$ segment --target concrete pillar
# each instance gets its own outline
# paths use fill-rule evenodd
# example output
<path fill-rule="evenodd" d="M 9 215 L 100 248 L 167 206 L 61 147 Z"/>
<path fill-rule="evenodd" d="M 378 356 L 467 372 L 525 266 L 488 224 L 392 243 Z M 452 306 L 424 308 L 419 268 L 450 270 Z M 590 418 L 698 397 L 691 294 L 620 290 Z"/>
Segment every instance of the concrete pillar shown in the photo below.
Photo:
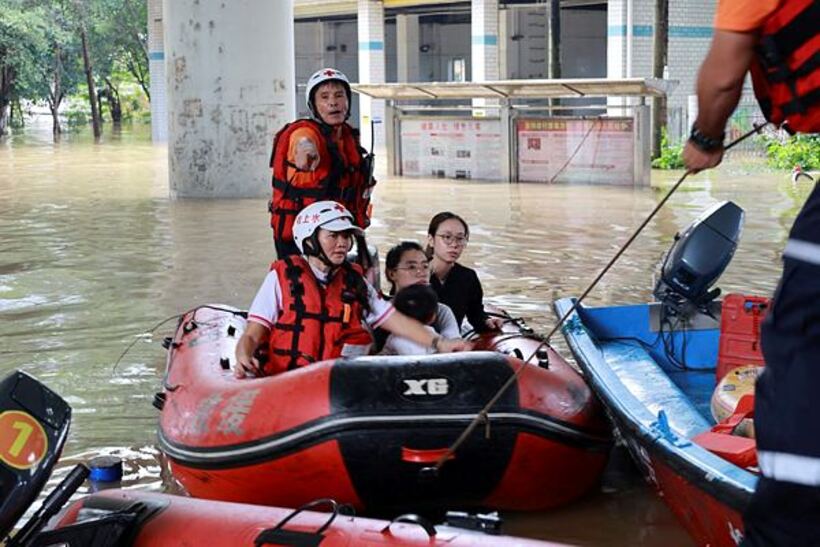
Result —
<path fill-rule="evenodd" d="M 561 62 L 561 12 L 559 0 L 550 0 L 548 7 L 547 19 L 548 37 L 547 58 L 546 56 L 548 78 L 553 79 L 559 79 L 562 77 Z"/>
<path fill-rule="evenodd" d="M 384 6 L 381 0 L 358 0 L 358 55 L 359 83 L 385 83 L 384 25 Z M 361 141 L 362 145 L 369 149 L 371 141 L 371 121 L 375 121 L 375 138 L 376 166 L 379 173 L 386 173 L 386 164 L 384 118 L 384 101 L 372 99 L 363 95 L 359 98 Z"/>
<path fill-rule="evenodd" d="M 148 0 L 147 9 L 149 73 L 150 77 L 150 95 L 152 142 L 161 143 L 167 142 L 168 134 L 167 101 L 166 91 L 165 58 L 163 34 L 162 0 Z"/>
<path fill-rule="evenodd" d="M 396 16 L 396 41 L 397 63 L 397 78 L 398 82 L 419 82 L 419 52 L 420 40 L 419 15 L 410 15 L 400 14 Z"/>
<path fill-rule="evenodd" d="M 499 42 L 498 38 L 499 30 L 499 0 L 472 0 L 471 9 L 471 30 L 472 82 L 499 80 Z"/>
<path fill-rule="evenodd" d="M 294 78 L 293 9 L 291 1 L 243 0 L 165 0 L 164 8 L 166 64 L 169 113 L 169 176 L 172 197 L 262 197 L 270 194 L 270 148 L 275 131 L 294 116 Z"/>
<path fill-rule="evenodd" d="M 634 29 L 634 0 L 610 0 L 607 5 L 607 23 L 608 27 L 607 46 L 607 77 L 617 79 L 631 77 L 632 69 L 632 53 Z M 627 98 L 621 97 L 607 97 L 609 115 L 617 116 L 622 115 L 629 115 L 630 111 L 624 107 L 632 102 Z"/>
<path fill-rule="evenodd" d="M 517 77 L 519 64 L 520 52 L 520 44 L 517 39 L 513 40 L 518 22 L 518 12 L 513 7 L 499 11 L 498 38 L 498 43 L 504 45 L 505 53 L 499 56 L 499 79 L 513 79 Z"/>
<path fill-rule="evenodd" d="M 478 82 L 499 80 L 500 73 L 499 58 L 506 55 L 506 44 L 502 44 L 501 52 L 499 45 L 499 0 L 472 0 L 471 7 L 471 35 L 472 81 Z M 497 106 L 499 101 L 491 99 L 474 99 L 472 102 L 474 107 L 489 106 Z M 498 110 L 480 110 L 473 110 L 473 116 L 498 116 Z"/>

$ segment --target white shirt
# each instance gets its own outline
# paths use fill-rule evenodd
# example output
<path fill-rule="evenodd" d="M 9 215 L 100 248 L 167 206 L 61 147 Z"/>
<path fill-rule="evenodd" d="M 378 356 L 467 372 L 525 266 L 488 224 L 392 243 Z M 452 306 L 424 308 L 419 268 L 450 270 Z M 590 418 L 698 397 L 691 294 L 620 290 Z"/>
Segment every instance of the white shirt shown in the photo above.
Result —
<path fill-rule="evenodd" d="M 276 271 L 270 271 L 266 276 L 251 305 L 248 314 L 248 321 L 256 322 L 270 329 L 274 326 L 283 309 L 282 300 L 282 292 Z M 385 301 L 369 283 L 365 281 L 368 293 L 368 300 L 370 311 L 363 320 L 373 328 L 379 327 L 395 310 L 391 303 Z M 324 283 L 327 278 L 327 274 L 310 265 L 313 274 L 320 283 Z"/>
<path fill-rule="evenodd" d="M 381 352 L 382 355 L 423 355 L 436 353 L 431 347 L 421 345 L 406 338 L 390 333 Z M 433 326 L 426 325 L 424 327 L 433 333 L 437 333 Z"/>
<path fill-rule="evenodd" d="M 443 303 L 439 302 L 438 305 L 436 320 L 433 324 L 435 331 L 445 338 L 450 339 L 456 339 L 460 337 L 460 330 L 455 317 L 454 313 L 450 307 Z"/>
<path fill-rule="evenodd" d="M 382 355 L 422 355 L 436 353 L 431 347 L 421 345 L 406 338 L 391 333 L 388 337 L 381 351 Z M 460 338 L 460 332 L 453 312 L 446 304 L 438 303 L 436 319 L 432 325 L 424 325 L 427 329 L 434 333 L 440 334 L 443 338 Z"/>

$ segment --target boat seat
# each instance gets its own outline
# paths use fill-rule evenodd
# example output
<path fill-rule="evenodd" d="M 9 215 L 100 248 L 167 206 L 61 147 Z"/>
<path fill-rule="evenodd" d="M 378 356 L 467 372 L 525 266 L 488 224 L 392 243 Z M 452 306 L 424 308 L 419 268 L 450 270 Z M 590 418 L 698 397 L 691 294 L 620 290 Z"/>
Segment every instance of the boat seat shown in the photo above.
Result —
<path fill-rule="evenodd" d="M 610 365 L 613 371 L 635 398 L 636 397 L 656 418 L 662 409 L 666 415 L 670 428 L 675 434 L 690 439 L 697 434 L 710 429 L 710 424 L 675 383 L 670 378 L 667 373 L 644 348 L 624 341 L 609 341 L 601 343 L 604 353 L 604 357 Z"/>
<path fill-rule="evenodd" d="M 741 467 L 748 468 L 757 466 L 756 439 L 736 435 L 732 432 L 743 420 L 752 416 L 754 412 L 754 395 L 745 395 L 740 400 L 734 413 L 708 430 L 694 437 L 693 441 L 715 454 Z"/>

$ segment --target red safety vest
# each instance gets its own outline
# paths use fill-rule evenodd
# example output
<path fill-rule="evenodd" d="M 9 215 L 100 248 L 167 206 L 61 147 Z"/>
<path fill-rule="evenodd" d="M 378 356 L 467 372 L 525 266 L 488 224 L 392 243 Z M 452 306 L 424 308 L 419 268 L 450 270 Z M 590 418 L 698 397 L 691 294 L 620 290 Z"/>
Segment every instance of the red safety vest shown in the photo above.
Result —
<path fill-rule="evenodd" d="M 364 229 L 369 225 L 369 213 L 370 195 L 375 182 L 371 175 L 372 158 L 359 144 L 358 131 L 347 124 L 342 124 L 342 137 L 338 144 L 330 137 L 333 128 L 310 119 L 301 119 L 284 126 L 275 136 L 271 158 L 273 195 L 270 203 L 271 223 L 275 240 L 293 242 L 292 228 L 295 217 L 300 210 L 316 201 L 333 200 L 345 206 L 354 216 L 357 225 Z M 287 159 L 291 133 L 300 128 L 308 128 L 313 134 L 312 139 L 317 146 L 320 160 L 317 169 L 310 173 L 309 182 L 305 183 L 305 177 L 299 177 L 300 186 L 294 184 L 294 176 L 298 171 L 295 165 Z"/>
<path fill-rule="evenodd" d="M 763 24 L 751 70 L 755 94 L 767 120 L 777 125 L 782 125 L 790 132 L 812 133 L 820 131 L 820 32 L 820 0 L 784 0 Z"/>
<path fill-rule="evenodd" d="M 322 287 L 314 275 L 308 263 L 303 257 L 296 255 L 275 261 L 270 268 L 277 273 L 282 293 L 282 311 L 269 336 L 269 360 L 264 366 L 265 374 L 272 375 L 323 360 L 346 356 L 353 356 L 367 354 L 372 344 L 372 335 L 362 322 L 367 302 L 367 289 L 359 266 L 346 262 L 332 273 L 329 285 Z"/>

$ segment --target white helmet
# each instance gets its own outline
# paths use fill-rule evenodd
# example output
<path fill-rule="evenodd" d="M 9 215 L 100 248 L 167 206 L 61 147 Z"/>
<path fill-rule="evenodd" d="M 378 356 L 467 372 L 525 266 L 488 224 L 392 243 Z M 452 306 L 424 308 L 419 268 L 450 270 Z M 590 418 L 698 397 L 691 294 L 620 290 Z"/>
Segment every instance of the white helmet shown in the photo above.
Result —
<path fill-rule="evenodd" d="M 313 105 L 313 98 L 316 88 L 323 83 L 330 81 L 336 81 L 341 83 L 345 89 L 348 103 L 348 109 L 346 117 L 350 115 L 351 91 L 350 84 L 346 75 L 336 69 L 330 68 L 324 68 L 315 72 L 309 79 L 306 86 L 305 98 L 307 107 L 314 118 L 321 120 Z"/>
<path fill-rule="evenodd" d="M 321 250 L 314 236 L 320 227 L 333 232 L 350 231 L 357 235 L 363 235 L 363 230 L 354 224 L 354 217 L 345 207 L 334 201 L 319 201 L 307 206 L 300 211 L 294 220 L 293 231 L 294 241 L 301 252 L 305 255 L 321 256 Z"/>

